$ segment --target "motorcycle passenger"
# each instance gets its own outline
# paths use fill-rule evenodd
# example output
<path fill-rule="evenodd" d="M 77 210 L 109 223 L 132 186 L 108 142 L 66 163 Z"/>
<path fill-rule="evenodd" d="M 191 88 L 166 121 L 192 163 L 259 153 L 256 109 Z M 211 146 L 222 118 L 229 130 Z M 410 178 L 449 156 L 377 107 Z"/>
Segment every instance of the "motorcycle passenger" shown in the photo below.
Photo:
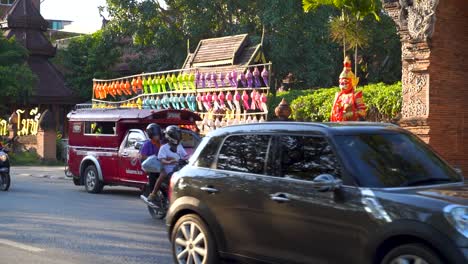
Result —
<path fill-rule="evenodd" d="M 155 123 L 151 123 L 146 128 L 146 132 L 149 138 L 143 145 L 140 150 L 140 157 L 142 162 L 150 156 L 154 155 L 158 155 L 159 150 L 161 146 L 161 140 L 160 142 L 161 133 L 161 129 L 159 125 Z M 149 179 L 149 190 L 153 190 L 155 184 L 158 177 L 158 173 L 148 173 Z"/>
<path fill-rule="evenodd" d="M 181 159 L 184 160 L 187 158 L 188 154 L 180 143 L 182 135 L 181 131 L 179 127 L 174 125 L 166 127 L 165 134 L 165 138 L 168 143 L 162 145 L 160 149 L 159 148 L 158 158 L 161 162 L 163 166 L 159 177 L 154 187 L 153 191 L 148 198 L 148 200 L 152 201 L 156 198 L 156 194 L 165 178 L 169 177 L 173 174 L 174 170 Z"/>

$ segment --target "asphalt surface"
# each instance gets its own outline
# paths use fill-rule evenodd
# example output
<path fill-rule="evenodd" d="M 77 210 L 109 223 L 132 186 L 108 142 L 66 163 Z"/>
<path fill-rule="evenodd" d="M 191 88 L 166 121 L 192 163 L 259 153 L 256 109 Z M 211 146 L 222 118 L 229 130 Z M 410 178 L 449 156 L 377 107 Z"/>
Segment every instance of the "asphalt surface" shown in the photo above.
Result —
<path fill-rule="evenodd" d="M 102 194 L 90 194 L 85 191 L 83 186 L 74 186 L 71 180 L 63 176 L 63 167 L 12 167 L 12 184 L 9 192 L 0 192 L 0 264 L 17 263 L 53 264 L 80 263 L 140 263 L 150 263 L 167 264 L 172 263 L 170 248 L 164 221 L 152 219 L 143 203 L 139 198 L 140 192 L 136 189 L 120 187 L 105 187 Z"/>

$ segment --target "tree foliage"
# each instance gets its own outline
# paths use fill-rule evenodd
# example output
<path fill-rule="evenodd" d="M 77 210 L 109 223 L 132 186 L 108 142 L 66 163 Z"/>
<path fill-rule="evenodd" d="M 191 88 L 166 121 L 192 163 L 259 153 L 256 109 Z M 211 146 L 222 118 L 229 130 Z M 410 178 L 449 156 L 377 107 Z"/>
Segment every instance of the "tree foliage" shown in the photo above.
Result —
<path fill-rule="evenodd" d="M 67 76 L 69 83 L 84 95 L 90 92 L 92 78 L 111 76 L 111 66 L 118 61 L 114 48 L 120 52 L 138 54 L 127 61 L 133 74 L 134 73 L 173 69 L 181 67 L 187 55 L 187 41 L 191 41 L 189 47 L 192 53 L 201 39 L 248 33 L 253 44 L 260 43 L 264 29 L 263 50 L 267 59 L 273 62 L 272 81 L 277 84 L 289 73 L 293 74 L 296 80 L 305 87 L 327 87 L 337 84 L 339 74 L 342 68 L 342 59 L 339 45 L 332 41 L 329 24 L 330 18 L 340 15 L 340 11 L 332 7 L 325 6 L 318 8 L 311 14 L 304 13 L 301 1 L 293 0 L 166 0 L 163 7 L 158 0 L 107 0 L 106 10 L 110 17 L 110 21 L 104 31 L 91 37 L 78 38 L 68 49 L 69 56 L 63 60 L 69 70 Z M 400 64 L 400 56 L 388 56 L 401 49 L 398 37 L 395 32 L 387 29 L 382 30 L 381 25 L 369 19 L 368 42 L 368 49 L 362 55 L 361 71 L 363 71 L 361 83 L 371 80 L 375 82 L 383 81 L 392 83 L 398 80 L 401 70 L 390 66 Z M 382 40 L 388 41 L 384 50 L 379 48 Z M 96 60 L 89 59 L 93 56 L 103 58 Z M 385 24 L 385 26 L 393 29 L 395 25 Z M 121 40 L 128 40 L 123 47 Z M 382 31 L 390 34 L 383 37 Z M 372 69 L 376 64 L 380 70 Z M 92 55 L 93 51 L 101 54 Z"/>
<path fill-rule="evenodd" d="M 58 52 L 55 62 L 62 66 L 67 83 L 77 94 L 83 98 L 87 99 L 91 98 L 92 90 L 92 82 L 93 78 L 110 78 L 118 75 L 113 69 L 118 61 L 121 54 L 118 39 L 109 32 L 99 31 L 93 34 L 80 36 L 71 40 L 67 48 Z"/>
<path fill-rule="evenodd" d="M 355 75 L 358 75 L 357 65 L 358 63 L 358 49 L 367 46 L 369 37 L 366 25 L 363 20 L 372 14 L 376 21 L 380 21 L 380 17 L 378 13 L 380 9 L 380 0 L 302 0 L 303 4 L 303 8 L 306 13 L 323 5 L 328 6 L 333 6 L 341 11 L 341 15 L 337 16 L 330 20 L 330 27 L 332 39 L 336 42 L 343 45 L 343 59 L 346 55 L 346 50 L 350 49 L 354 49 L 355 67 Z"/>
<path fill-rule="evenodd" d="M 14 38 L 7 39 L 0 35 L 0 101 L 3 106 L 7 102 L 11 103 L 11 100 L 21 103 L 25 101 L 32 92 L 33 87 L 37 79 L 30 69 L 26 62 L 27 61 L 28 53 L 26 49 L 16 42 Z"/>

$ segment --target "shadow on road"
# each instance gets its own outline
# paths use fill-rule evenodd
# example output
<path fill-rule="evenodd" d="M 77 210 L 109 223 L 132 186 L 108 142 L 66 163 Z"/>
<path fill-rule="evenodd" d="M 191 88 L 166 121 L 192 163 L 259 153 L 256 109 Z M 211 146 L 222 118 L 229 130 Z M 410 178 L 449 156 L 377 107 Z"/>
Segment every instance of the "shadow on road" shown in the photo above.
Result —
<path fill-rule="evenodd" d="M 114 189 L 111 187 L 107 188 L 105 187 L 101 193 L 97 194 L 89 193 L 89 195 L 112 195 L 126 197 L 138 197 L 140 196 L 142 192 L 140 190 L 136 189 L 120 189 L 116 188 Z M 87 193 L 87 191 L 83 188 L 78 191 L 82 193 Z"/>

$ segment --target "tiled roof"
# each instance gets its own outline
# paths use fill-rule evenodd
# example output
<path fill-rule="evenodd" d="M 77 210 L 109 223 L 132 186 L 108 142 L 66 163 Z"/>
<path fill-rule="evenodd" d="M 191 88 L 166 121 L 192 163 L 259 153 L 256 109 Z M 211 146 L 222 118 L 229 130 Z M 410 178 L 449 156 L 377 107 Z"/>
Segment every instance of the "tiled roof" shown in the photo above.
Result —
<path fill-rule="evenodd" d="M 238 35 L 218 38 L 207 39 L 201 40 L 195 52 L 188 54 L 182 68 L 186 69 L 189 68 L 199 68 L 201 72 L 209 72 L 211 67 L 216 67 L 216 70 L 226 71 L 235 69 L 241 71 L 245 70 L 246 66 L 252 63 L 259 52 L 261 52 L 261 44 L 251 45 L 250 47 L 248 36 L 247 34 Z"/>
<path fill-rule="evenodd" d="M 192 65 L 195 67 L 211 66 L 220 65 L 228 65 L 233 63 L 235 56 L 239 54 L 248 41 L 248 34 L 243 34 L 241 35 L 231 36 L 201 40 L 193 56 Z"/>

